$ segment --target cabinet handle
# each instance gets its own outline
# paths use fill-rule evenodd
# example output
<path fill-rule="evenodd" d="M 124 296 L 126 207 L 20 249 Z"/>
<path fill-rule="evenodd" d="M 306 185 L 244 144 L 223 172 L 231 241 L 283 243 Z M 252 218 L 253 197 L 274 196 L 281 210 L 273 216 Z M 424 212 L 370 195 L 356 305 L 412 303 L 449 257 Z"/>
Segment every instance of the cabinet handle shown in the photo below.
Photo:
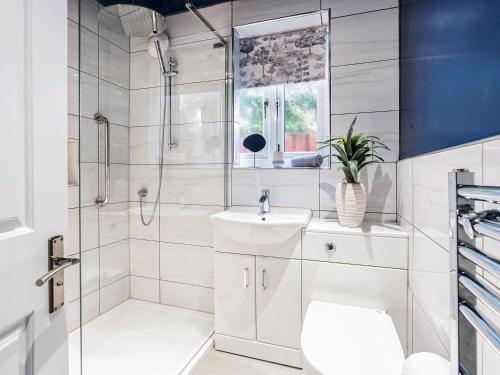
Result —
<path fill-rule="evenodd" d="M 262 271 L 262 288 L 265 290 L 267 288 L 266 279 L 266 272 L 267 272 L 264 268 Z"/>
<path fill-rule="evenodd" d="M 245 267 L 243 271 L 243 283 L 244 289 L 247 289 L 249 285 L 248 280 L 248 267 Z"/>

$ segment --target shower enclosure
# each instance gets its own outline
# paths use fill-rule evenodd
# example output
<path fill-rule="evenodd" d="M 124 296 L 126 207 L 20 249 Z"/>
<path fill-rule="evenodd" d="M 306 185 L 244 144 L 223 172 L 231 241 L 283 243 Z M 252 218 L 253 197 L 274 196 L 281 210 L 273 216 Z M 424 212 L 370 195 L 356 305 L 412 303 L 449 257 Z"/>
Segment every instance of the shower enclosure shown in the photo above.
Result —
<path fill-rule="evenodd" d="M 186 374 L 210 346 L 214 329 L 213 308 L 213 263 L 212 232 L 208 217 L 227 208 L 231 153 L 228 149 L 232 112 L 230 68 L 230 7 L 224 4 L 198 9 L 190 2 L 158 2 L 158 9 L 139 7 L 140 1 L 68 0 L 68 94 L 69 216 L 70 229 L 66 252 L 81 259 L 80 267 L 67 272 L 66 306 L 69 336 L 70 374 L 88 375 L 113 374 Z"/>

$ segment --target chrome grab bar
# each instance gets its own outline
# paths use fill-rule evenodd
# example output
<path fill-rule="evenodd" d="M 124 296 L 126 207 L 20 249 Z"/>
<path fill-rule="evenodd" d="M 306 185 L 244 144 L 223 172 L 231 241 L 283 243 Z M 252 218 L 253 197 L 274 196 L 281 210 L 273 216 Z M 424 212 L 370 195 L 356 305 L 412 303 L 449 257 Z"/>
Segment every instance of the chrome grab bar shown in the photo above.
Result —
<path fill-rule="evenodd" d="M 480 301 L 485 305 L 498 316 L 500 317 L 500 302 L 499 297 L 492 292 L 473 280 L 468 277 L 464 275 L 460 275 L 459 280 L 460 284 L 464 287 L 471 293 Z"/>
<path fill-rule="evenodd" d="M 500 338 L 493 328 L 490 327 L 487 322 L 482 319 L 478 314 L 464 304 L 461 304 L 459 307 L 460 312 L 466 319 L 484 339 L 492 345 L 499 354 L 500 352 Z"/>
<path fill-rule="evenodd" d="M 500 203 L 500 188 L 496 187 L 480 186 L 471 186 L 465 185 L 457 189 L 457 194 L 467 199 L 471 199 L 476 200 L 485 201 L 493 203 Z"/>
<path fill-rule="evenodd" d="M 500 279 L 500 265 L 498 262 L 476 250 L 475 250 L 461 244 L 458 248 L 459 254 L 463 256 L 473 263 L 480 267 L 489 273 L 496 278 Z"/>
<path fill-rule="evenodd" d="M 110 196 L 110 124 L 107 118 L 98 112 L 94 114 L 94 119 L 98 125 L 103 124 L 105 125 L 104 159 L 105 167 L 105 193 L 103 198 L 100 194 L 95 200 L 95 202 L 98 207 L 101 207 L 108 203 Z"/>
<path fill-rule="evenodd" d="M 76 258 L 62 258 L 52 257 L 53 264 L 57 266 L 38 279 L 35 284 L 40 287 L 44 285 L 45 283 L 53 278 L 60 272 L 69 267 L 80 262 L 80 259 Z"/>

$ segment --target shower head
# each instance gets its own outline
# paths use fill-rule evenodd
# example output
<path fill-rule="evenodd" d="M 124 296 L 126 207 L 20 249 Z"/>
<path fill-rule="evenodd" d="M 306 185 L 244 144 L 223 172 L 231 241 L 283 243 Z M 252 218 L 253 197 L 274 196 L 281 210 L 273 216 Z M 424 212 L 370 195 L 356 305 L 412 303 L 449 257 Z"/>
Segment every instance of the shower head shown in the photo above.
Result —
<path fill-rule="evenodd" d="M 134 5 L 117 4 L 105 7 L 99 12 L 98 16 L 99 24 L 107 28 L 116 33 L 125 35 L 129 37 L 148 37 L 152 35 L 157 35 L 163 33 L 166 29 L 167 25 L 163 16 L 155 11 L 145 7 Z"/>

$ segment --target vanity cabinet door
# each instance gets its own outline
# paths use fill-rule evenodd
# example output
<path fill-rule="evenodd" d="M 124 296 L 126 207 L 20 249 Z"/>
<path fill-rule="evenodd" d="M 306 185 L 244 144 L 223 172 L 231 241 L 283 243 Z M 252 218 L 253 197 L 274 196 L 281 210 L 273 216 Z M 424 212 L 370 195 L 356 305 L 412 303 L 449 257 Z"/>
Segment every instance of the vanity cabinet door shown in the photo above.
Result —
<path fill-rule="evenodd" d="M 250 340 L 256 340 L 255 299 L 255 257 L 246 255 L 232 254 L 222 253 L 216 252 L 215 257 L 215 325 L 216 333 L 227 335 Z"/>
<path fill-rule="evenodd" d="M 300 349 L 301 317 L 301 264 L 299 260 L 264 257 L 257 257 L 256 276 L 257 286 L 257 341 L 293 348 Z"/>

